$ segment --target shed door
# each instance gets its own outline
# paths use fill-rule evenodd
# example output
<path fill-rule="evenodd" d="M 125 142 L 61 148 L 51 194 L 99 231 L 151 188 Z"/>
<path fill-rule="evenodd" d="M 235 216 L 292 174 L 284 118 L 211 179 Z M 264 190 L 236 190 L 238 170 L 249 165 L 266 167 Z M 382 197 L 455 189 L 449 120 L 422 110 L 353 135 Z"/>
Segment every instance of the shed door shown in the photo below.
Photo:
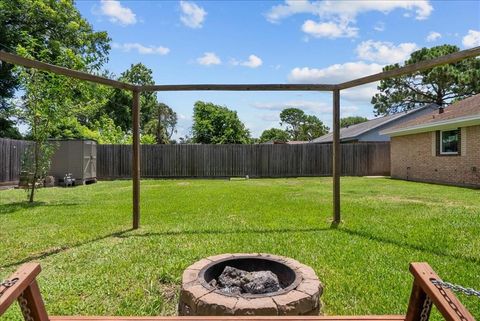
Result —
<path fill-rule="evenodd" d="M 84 179 L 95 178 L 96 176 L 96 143 L 92 141 L 84 141 L 84 153 L 83 157 L 84 157 L 83 165 L 84 171 L 83 175 Z"/>

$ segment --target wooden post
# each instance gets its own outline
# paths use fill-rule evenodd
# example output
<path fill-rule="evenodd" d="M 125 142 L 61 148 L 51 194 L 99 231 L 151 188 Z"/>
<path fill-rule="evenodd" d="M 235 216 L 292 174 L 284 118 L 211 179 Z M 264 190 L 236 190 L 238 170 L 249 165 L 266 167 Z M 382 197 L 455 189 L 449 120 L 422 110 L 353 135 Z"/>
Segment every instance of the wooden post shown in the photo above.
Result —
<path fill-rule="evenodd" d="M 422 311 L 424 306 L 427 299 L 427 295 L 418 283 L 414 280 L 406 315 L 405 321 L 420 321 L 422 317 Z M 427 312 L 428 317 L 430 314 L 431 307 L 430 307 Z"/>
<path fill-rule="evenodd" d="M 133 229 L 138 229 L 140 220 L 140 92 L 134 89 L 133 94 L 132 123 L 132 130 L 133 140 L 132 144 L 133 154 L 132 164 L 133 196 Z"/>
<path fill-rule="evenodd" d="M 36 280 L 34 280 L 25 290 L 22 294 L 22 297 L 19 298 L 19 303 L 22 309 L 22 305 L 25 304 L 22 310 L 25 320 L 29 320 L 29 316 L 33 318 L 34 321 L 48 321 L 50 320 L 47 314 L 41 294 Z"/>
<path fill-rule="evenodd" d="M 333 178 L 333 224 L 339 224 L 341 219 L 340 212 L 340 185 L 341 163 L 340 136 L 340 89 L 334 89 L 333 92 L 333 147 L 332 162 L 333 168 L 332 172 Z"/>

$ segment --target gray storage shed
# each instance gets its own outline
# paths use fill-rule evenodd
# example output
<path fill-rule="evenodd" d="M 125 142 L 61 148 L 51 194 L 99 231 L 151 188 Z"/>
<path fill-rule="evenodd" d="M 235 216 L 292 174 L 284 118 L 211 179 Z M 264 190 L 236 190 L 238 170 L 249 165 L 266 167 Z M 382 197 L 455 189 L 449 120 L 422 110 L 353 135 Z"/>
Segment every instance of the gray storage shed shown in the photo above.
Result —
<path fill-rule="evenodd" d="M 55 152 L 53 156 L 49 175 L 54 176 L 56 184 L 63 182 L 65 175 L 70 173 L 72 177 L 76 180 L 75 184 L 84 184 L 95 183 L 97 175 L 96 172 L 97 148 L 97 142 L 93 140 L 51 140 L 57 144 Z"/>

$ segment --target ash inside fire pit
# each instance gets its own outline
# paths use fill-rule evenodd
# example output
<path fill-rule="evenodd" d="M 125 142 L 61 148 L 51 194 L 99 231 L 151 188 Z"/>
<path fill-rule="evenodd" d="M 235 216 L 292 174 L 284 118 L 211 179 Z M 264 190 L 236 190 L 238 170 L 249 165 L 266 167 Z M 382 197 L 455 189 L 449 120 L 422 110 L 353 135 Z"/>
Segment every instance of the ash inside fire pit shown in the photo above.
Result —
<path fill-rule="evenodd" d="M 210 285 L 225 293 L 234 294 L 238 295 L 247 293 L 250 294 L 261 294 L 275 292 L 281 289 L 280 283 L 276 274 L 270 271 L 256 271 L 250 272 L 229 266 L 226 266 L 223 271 L 217 279 L 213 279 L 210 281 Z"/>

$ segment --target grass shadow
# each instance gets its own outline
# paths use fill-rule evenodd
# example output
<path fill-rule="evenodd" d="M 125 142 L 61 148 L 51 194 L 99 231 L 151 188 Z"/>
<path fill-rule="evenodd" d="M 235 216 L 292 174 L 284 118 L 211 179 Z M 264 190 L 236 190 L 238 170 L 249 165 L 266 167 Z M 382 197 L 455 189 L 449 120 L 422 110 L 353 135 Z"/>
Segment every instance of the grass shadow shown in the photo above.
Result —
<path fill-rule="evenodd" d="M 39 207 L 59 207 L 66 206 L 64 207 L 73 206 L 77 206 L 82 204 L 80 203 L 53 203 L 39 202 L 35 202 L 31 203 L 27 201 L 22 201 L 24 202 L 18 202 L 3 204 L 0 205 L 0 215 L 13 213 L 22 210 L 26 210 Z"/>
<path fill-rule="evenodd" d="M 249 229 L 215 230 L 194 230 L 174 231 L 152 232 L 129 234 L 127 235 L 123 234 L 116 237 L 123 238 L 147 237 L 156 236 L 168 236 L 191 235 L 217 235 L 240 234 L 266 234 L 270 233 L 274 234 L 279 233 L 309 233 L 313 232 L 328 231 L 332 228 L 327 227 L 325 228 L 297 228 L 265 229 Z"/>
<path fill-rule="evenodd" d="M 365 238 L 375 242 L 392 245 L 406 249 L 429 253 L 432 254 L 443 257 L 448 257 L 477 264 L 480 263 L 480 259 L 475 257 L 466 256 L 433 249 L 424 246 L 401 241 L 378 236 L 373 234 L 362 231 L 353 230 L 346 228 L 336 228 L 335 231 L 353 236 Z"/>
<path fill-rule="evenodd" d="M 125 233 L 132 231 L 132 228 L 116 232 L 105 235 L 92 239 L 66 246 L 62 246 L 49 249 L 39 254 L 33 255 L 17 261 L 0 266 L 0 268 L 7 268 L 12 267 L 29 262 L 35 260 L 40 260 L 59 253 L 82 246 L 88 244 L 103 240 L 112 237 L 119 237 Z"/>

